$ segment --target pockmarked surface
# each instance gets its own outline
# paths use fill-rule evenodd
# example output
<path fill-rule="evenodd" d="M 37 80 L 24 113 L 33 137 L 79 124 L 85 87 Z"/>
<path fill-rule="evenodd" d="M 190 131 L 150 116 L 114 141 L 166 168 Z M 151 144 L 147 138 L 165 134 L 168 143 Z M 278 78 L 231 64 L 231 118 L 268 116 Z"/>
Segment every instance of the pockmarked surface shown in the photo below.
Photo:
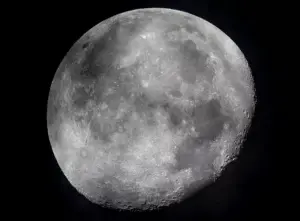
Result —
<path fill-rule="evenodd" d="M 47 118 L 49 137 L 58 164 L 71 184 L 88 199 L 94 203 L 119 209 L 130 209 L 149 210 L 179 202 L 211 182 L 220 175 L 225 165 L 237 157 L 250 124 L 255 105 L 255 91 L 250 69 L 243 54 L 235 43 L 217 27 L 196 16 L 177 10 L 153 8 L 134 10 L 117 15 L 102 22 L 85 33 L 71 48 L 60 65 L 54 77 L 49 93 Z"/>

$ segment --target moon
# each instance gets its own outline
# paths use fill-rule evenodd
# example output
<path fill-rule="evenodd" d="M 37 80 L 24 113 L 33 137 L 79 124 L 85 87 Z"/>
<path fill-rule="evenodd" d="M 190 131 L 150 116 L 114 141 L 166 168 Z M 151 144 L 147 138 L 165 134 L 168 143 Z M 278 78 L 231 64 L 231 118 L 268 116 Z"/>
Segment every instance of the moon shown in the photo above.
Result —
<path fill-rule="evenodd" d="M 59 166 L 72 186 L 89 200 L 101 206 L 124 210 L 150 210 L 180 202 L 214 181 L 220 175 L 227 164 L 237 158 L 250 125 L 255 107 L 255 89 L 250 67 L 240 49 L 225 33 L 209 22 L 186 12 L 163 8 L 149 8 L 129 11 L 111 17 L 88 30 L 70 49 L 59 66 L 51 85 L 48 99 L 47 122 L 49 138 L 53 152 Z"/>

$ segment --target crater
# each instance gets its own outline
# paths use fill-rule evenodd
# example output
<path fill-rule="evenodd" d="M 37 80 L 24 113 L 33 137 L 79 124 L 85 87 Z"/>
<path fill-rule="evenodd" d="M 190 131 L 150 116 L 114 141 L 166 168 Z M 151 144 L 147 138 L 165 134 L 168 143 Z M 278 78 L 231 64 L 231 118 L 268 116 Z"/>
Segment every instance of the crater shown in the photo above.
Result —
<path fill-rule="evenodd" d="M 88 41 L 82 44 L 82 49 L 86 49 L 87 48 L 92 44 Z"/>

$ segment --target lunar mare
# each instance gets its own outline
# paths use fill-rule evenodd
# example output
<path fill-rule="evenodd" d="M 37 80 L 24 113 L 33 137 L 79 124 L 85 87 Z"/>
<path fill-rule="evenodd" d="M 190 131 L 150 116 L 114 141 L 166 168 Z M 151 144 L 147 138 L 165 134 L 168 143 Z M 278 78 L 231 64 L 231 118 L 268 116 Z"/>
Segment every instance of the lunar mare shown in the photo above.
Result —
<path fill-rule="evenodd" d="M 100 205 L 121 209 L 132 209 L 149 210 L 181 201 L 206 185 L 221 174 L 222 170 L 230 161 L 235 159 L 250 125 L 255 105 L 255 91 L 250 69 L 243 54 L 235 43 L 219 29 L 205 20 L 185 12 L 169 9 L 150 8 L 125 12 L 103 21 L 85 33 L 72 47 L 62 62 L 56 73 L 50 89 L 47 118 L 49 137 L 55 157 L 60 167 L 71 184 L 88 199 Z"/>

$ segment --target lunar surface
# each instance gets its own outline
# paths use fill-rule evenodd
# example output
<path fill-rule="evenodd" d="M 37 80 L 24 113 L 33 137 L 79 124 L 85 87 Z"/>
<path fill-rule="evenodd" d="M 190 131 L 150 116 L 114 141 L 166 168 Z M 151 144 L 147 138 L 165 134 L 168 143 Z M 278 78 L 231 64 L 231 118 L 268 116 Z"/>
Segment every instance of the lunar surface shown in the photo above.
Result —
<path fill-rule="evenodd" d="M 71 48 L 61 63 L 54 77 L 49 93 L 47 119 L 49 138 L 55 158 L 70 184 L 89 200 L 102 206 L 125 210 L 149 210 L 179 202 L 214 181 L 230 161 L 236 159 L 251 122 L 255 106 L 255 91 L 251 71 L 243 54 L 236 44 L 219 29 L 207 21 L 185 12 L 168 9 L 150 8 L 130 11 L 116 15 L 100 23 L 86 32 Z"/>

